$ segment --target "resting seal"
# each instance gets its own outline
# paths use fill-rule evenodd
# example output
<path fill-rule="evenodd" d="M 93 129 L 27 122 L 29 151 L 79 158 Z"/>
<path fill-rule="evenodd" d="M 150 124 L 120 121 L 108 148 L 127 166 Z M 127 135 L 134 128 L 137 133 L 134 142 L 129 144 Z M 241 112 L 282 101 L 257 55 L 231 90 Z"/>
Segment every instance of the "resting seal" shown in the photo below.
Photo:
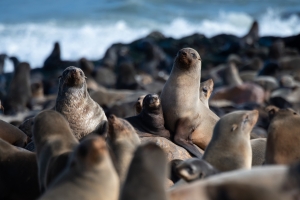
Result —
<path fill-rule="evenodd" d="M 161 103 L 163 111 L 163 115 L 165 120 L 165 126 L 170 132 L 174 133 L 174 142 L 188 150 L 192 154 L 201 158 L 201 154 L 193 144 L 194 143 L 202 149 L 205 149 L 211 138 L 214 126 L 219 118 L 201 102 L 199 93 L 201 73 L 201 58 L 196 50 L 189 48 L 184 48 L 179 51 L 175 59 L 171 74 L 169 78 L 165 84 L 161 94 Z"/>
<path fill-rule="evenodd" d="M 299 148 L 300 138 L 299 132 L 300 126 L 300 115 L 296 112 L 291 109 L 280 109 L 274 106 L 269 106 L 265 109 L 269 112 L 269 117 L 271 120 L 270 124 L 268 128 L 268 135 L 267 140 L 266 151 L 265 164 L 290 164 L 299 161 L 300 157 L 300 146 Z"/>
<path fill-rule="evenodd" d="M 66 119 L 59 113 L 55 111 L 51 110 L 46 110 L 37 115 L 34 120 L 33 131 L 33 136 L 39 170 L 38 169 L 40 187 L 43 192 L 51 182 L 66 167 L 69 155 L 78 144 L 78 141 L 73 134 Z"/>
<path fill-rule="evenodd" d="M 256 123 L 259 115 L 257 109 L 252 111 L 235 111 L 223 116 L 217 123 L 214 129 L 213 137 L 212 138 L 204 153 L 203 158 L 205 160 L 215 167 L 218 170 L 222 172 L 244 168 L 245 169 L 250 169 L 252 161 L 252 150 L 250 142 L 250 133 L 252 129 Z"/>
<path fill-rule="evenodd" d="M 106 144 L 103 138 L 95 135 L 90 135 L 82 141 L 72 154 L 69 164 L 65 170 L 61 174 L 49 187 L 45 194 L 39 199 L 44 200 L 62 199 L 67 200 L 81 199 L 96 200 L 118 200 L 119 194 L 119 183 L 118 176 L 115 170 L 108 151 L 106 147 Z"/>
<path fill-rule="evenodd" d="M 168 139 L 170 139 L 170 133 L 164 126 L 164 118 L 163 116 L 161 104 L 158 95 L 154 94 L 149 94 L 144 97 L 142 105 L 142 109 L 141 113 L 136 116 L 125 118 L 136 130 L 139 135 L 139 136 L 144 137 L 159 136 L 164 137 Z"/>
<path fill-rule="evenodd" d="M 0 120 L 0 128 L 1 126 L 0 133 L 0 138 L 11 144 L 15 146 L 21 147 L 25 147 L 30 140 L 30 139 L 26 134 L 16 127 L 2 120 Z"/>
<path fill-rule="evenodd" d="M 158 146 L 153 143 L 149 143 L 139 146 L 134 154 L 133 158 L 128 171 L 127 177 L 121 192 L 120 200 L 158 200 L 166 200 L 168 199 L 166 191 L 167 190 L 165 182 L 166 182 L 168 170 L 167 169 L 167 159 L 164 151 Z"/>
<path fill-rule="evenodd" d="M 103 110 L 90 96 L 88 92 L 84 74 L 82 70 L 78 68 L 72 66 L 65 69 L 62 75 L 59 80 L 59 89 L 54 109 L 63 115 L 67 119 L 74 134 L 77 139 L 80 139 L 84 136 L 88 134 L 102 129 L 104 125 L 107 121 L 107 119 Z"/>

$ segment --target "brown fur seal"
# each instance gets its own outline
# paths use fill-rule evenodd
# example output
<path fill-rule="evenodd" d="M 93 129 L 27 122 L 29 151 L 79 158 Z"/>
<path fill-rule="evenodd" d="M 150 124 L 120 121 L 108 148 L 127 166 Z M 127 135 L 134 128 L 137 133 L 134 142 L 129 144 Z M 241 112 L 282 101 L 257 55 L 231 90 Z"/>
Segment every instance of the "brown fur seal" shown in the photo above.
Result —
<path fill-rule="evenodd" d="M 263 164 L 265 160 L 266 144 L 267 141 L 266 138 L 256 138 L 258 139 L 254 139 L 250 140 L 252 149 L 252 166 L 260 165 L 264 165 Z"/>
<path fill-rule="evenodd" d="M 158 95 L 154 94 L 149 94 L 144 97 L 143 102 L 143 108 L 141 112 L 141 113 L 136 116 L 125 118 L 135 129 L 139 135 L 139 136 L 144 137 L 160 136 L 165 138 L 170 139 L 170 132 L 165 128 L 164 124 L 164 119 L 162 111 L 161 103 Z"/>
<path fill-rule="evenodd" d="M 142 110 L 143 106 L 143 99 L 144 99 L 146 95 L 141 95 L 143 96 L 138 97 L 137 102 L 136 101 L 135 106 L 136 114 L 140 114 Z"/>
<path fill-rule="evenodd" d="M 33 135 L 35 147 L 39 170 L 38 170 L 40 186 L 41 190 L 44 191 L 54 178 L 64 169 L 67 164 L 68 158 L 69 155 L 78 144 L 77 140 L 73 134 L 66 119 L 62 115 L 57 112 L 52 110 L 47 110 L 49 111 L 44 111 L 37 115 L 34 120 L 33 131 Z"/>
<path fill-rule="evenodd" d="M 180 186 L 169 192 L 170 200 L 180 200 L 184 199 L 193 200 L 241 200 L 239 199 L 247 200 L 259 200 L 263 199 L 268 200 L 290 200 L 299 199 L 300 195 L 300 166 L 299 163 L 297 165 L 289 166 L 282 166 L 282 165 L 263 167 L 256 167 L 251 170 L 238 170 L 213 176 L 205 180 L 200 180 L 188 185 Z"/>
<path fill-rule="evenodd" d="M 208 101 L 210 97 L 213 90 L 214 84 L 213 80 L 211 79 L 210 79 L 206 81 L 201 83 L 200 86 L 200 91 L 199 89 L 200 95 L 200 99 L 203 104 L 207 107 L 209 108 L 209 106 Z"/>
<path fill-rule="evenodd" d="M 37 199 L 40 193 L 38 182 L 38 177 L 37 170 L 38 170 L 36 158 L 35 153 L 30 152 L 21 148 L 18 148 L 12 145 L 1 139 L 0 140 L 0 199 L 7 200 L 18 200 L 16 199 L 28 200 Z"/>
<path fill-rule="evenodd" d="M 118 176 L 115 170 L 107 149 L 106 144 L 103 138 L 98 136 L 92 135 L 84 139 L 75 150 L 67 168 L 62 173 L 50 186 L 46 193 L 39 199 L 43 200 L 58 199 L 71 200 L 75 199 L 102 200 L 118 200 L 119 194 L 119 181 Z"/>
<path fill-rule="evenodd" d="M 219 173 L 220 172 L 207 162 L 205 160 L 196 158 L 191 158 L 186 160 L 185 160 L 180 163 L 176 166 L 176 171 L 179 177 L 183 178 L 185 181 L 190 182 L 200 179 L 206 178 L 212 175 Z"/>
<path fill-rule="evenodd" d="M 28 142 L 30 141 L 30 138 L 18 128 L 4 121 L 0 120 L 0 128 L 1 126 L 0 133 L 0 138 L 11 144 L 15 146 L 21 147 L 25 147 Z"/>
<path fill-rule="evenodd" d="M 167 190 L 165 182 L 167 177 L 167 159 L 163 150 L 159 147 L 153 143 L 148 143 L 139 147 L 138 147 L 135 153 L 128 172 L 127 177 L 121 192 L 120 200 L 155 200 L 168 200 L 167 196 L 166 191 Z"/>
<path fill-rule="evenodd" d="M 113 154 L 115 159 L 114 162 L 118 176 L 119 174 L 121 184 L 123 183 L 126 177 L 129 166 L 133 156 L 134 152 L 139 144 L 140 144 L 140 140 L 136 132 L 132 126 L 126 120 L 119 118 L 118 118 L 113 115 L 111 115 L 108 120 L 109 126 L 109 130 L 107 139 L 107 143 Z"/>
<path fill-rule="evenodd" d="M 269 116 L 271 120 L 268 130 L 267 144 L 266 151 L 266 164 L 289 164 L 300 160 L 300 146 L 299 148 L 300 140 L 300 136 L 299 132 L 300 128 L 300 115 L 294 111 L 290 109 L 279 109 L 273 106 L 270 106 L 265 109 L 269 112 Z"/>
<path fill-rule="evenodd" d="M 64 71 L 59 81 L 59 89 L 56 101 L 55 110 L 61 113 L 67 120 L 77 139 L 80 139 L 84 136 L 92 132 L 103 129 L 104 123 L 108 122 L 103 110 L 90 96 L 88 92 L 84 74 L 82 70 L 78 68 L 74 67 L 67 67 Z"/>
<path fill-rule="evenodd" d="M 204 105 L 199 99 L 200 95 L 199 93 L 201 72 L 201 58 L 196 50 L 189 48 L 184 48 L 179 51 L 175 59 L 171 74 L 164 86 L 161 96 L 161 101 L 166 128 L 171 132 L 174 133 L 174 142 L 188 150 L 192 154 L 198 157 L 201 157 L 201 155 L 196 147 L 193 146 L 193 142 L 202 149 L 205 149 L 211 138 L 214 126 L 219 118 Z"/>
<path fill-rule="evenodd" d="M 17 112 L 21 112 L 25 111 L 26 106 L 30 105 L 31 96 L 30 73 L 30 67 L 28 63 L 23 62 L 19 64 L 14 72 L 13 77 L 11 81 L 10 86 L 7 97 L 5 100 L 4 104 L 5 110 L 5 114 L 16 114 Z"/>
<path fill-rule="evenodd" d="M 223 116 L 217 123 L 214 129 L 213 137 L 212 138 L 204 153 L 203 158 L 217 169 L 221 171 L 228 171 L 242 168 L 247 169 L 251 169 L 252 155 L 252 151 L 250 143 L 250 133 L 252 129 L 256 123 L 259 115 L 257 109 L 252 111 L 236 111 Z"/>

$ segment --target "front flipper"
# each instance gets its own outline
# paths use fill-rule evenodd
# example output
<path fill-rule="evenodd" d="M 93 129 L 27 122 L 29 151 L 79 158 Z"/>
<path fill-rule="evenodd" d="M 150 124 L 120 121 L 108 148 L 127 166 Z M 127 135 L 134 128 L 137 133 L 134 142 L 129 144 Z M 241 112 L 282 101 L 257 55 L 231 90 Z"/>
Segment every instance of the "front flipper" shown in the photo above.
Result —
<path fill-rule="evenodd" d="M 187 118 L 183 118 L 185 119 L 179 119 L 176 124 L 174 136 L 174 143 L 184 148 L 192 155 L 199 158 L 202 158 L 202 154 L 200 152 L 194 145 L 190 138 L 191 135 L 193 131 L 191 127 L 191 124 L 189 119 Z"/>

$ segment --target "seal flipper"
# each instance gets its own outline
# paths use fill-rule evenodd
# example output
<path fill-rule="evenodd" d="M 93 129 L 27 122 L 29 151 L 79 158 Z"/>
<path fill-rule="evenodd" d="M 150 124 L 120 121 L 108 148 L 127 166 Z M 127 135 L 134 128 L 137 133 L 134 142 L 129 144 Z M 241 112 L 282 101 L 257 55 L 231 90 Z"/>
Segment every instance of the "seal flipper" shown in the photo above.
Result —
<path fill-rule="evenodd" d="M 176 123 L 174 137 L 174 143 L 186 149 L 190 154 L 195 156 L 199 158 L 202 158 L 202 154 L 200 152 L 194 145 L 190 138 L 191 135 L 193 131 L 191 130 L 190 132 L 189 119 L 185 118 L 183 119 L 178 119 L 178 121 Z M 187 131 L 188 129 L 188 133 Z"/>

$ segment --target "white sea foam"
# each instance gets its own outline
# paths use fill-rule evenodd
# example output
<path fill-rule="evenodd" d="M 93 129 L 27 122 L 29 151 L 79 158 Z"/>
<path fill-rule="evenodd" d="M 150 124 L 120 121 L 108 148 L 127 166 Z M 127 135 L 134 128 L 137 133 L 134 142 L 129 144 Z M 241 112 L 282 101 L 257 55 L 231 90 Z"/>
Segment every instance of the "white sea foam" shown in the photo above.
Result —
<path fill-rule="evenodd" d="M 158 23 L 150 28 L 145 26 L 143 27 L 137 27 L 124 21 L 102 24 L 88 23 L 81 25 L 63 25 L 51 22 L 41 24 L 35 23 L 12 24 L 8 25 L 0 24 L 0 53 L 5 53 L 10 56 L 17 56 L 19 60 L 29 62 L 33 68 L 42 66 L 45 59 L 51 51 L 55 41 L 60 41 L 61 47 L 62 59 L 75 60 L 85 57 L 89 59 L 100 59 L 111 44 L 118 42 L 128 43 L 134 40 L 144 36 L 154 29 L 159 30 L 167 36 L 178 38 L 195 33 L 201 33 L 209 37 L 222 33 L 234 34 L 238 36 L 244 35 L 248 30 L 253 20 L 251 16 L 245 13 L 229 12 L 220 12 L 218 16 L 214 19 L 205 19 L 196 23 L 192 23 L 183 18 L 177 18 L 168 24 L 164 24 Z M 277 11 L 269 9 L 264 15 L 257 17 L 260 27 L 260 35 L 263 36 L 267 35 L 286 36 L 292 35 L 300 33 L 300 21 L 299 17 L 293 15 L 286 19 L 282 19 Z M 6 60 L 5 67 L 6 72 L 12 71 L 13 68 L 11 63 Z"/>

